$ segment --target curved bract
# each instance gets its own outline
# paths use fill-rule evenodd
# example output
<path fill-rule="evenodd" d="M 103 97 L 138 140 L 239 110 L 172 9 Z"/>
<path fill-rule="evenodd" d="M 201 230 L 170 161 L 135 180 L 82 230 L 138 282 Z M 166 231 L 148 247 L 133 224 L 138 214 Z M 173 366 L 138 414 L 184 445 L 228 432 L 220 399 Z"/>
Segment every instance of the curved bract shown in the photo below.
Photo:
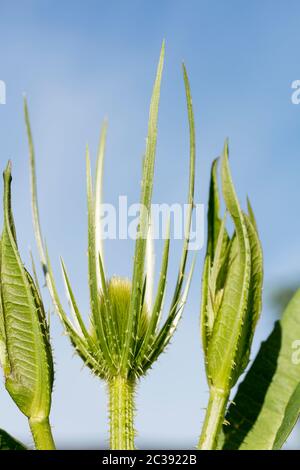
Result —
<path fill-rule="evenodd" d="M 132 277 L 131 281 L 118 278 L 107 279 L 104 268 L 100 213 L 101 209 L 103 165 L 106 133 L 106 123 L 101 134 L 97 163 L 96 178 L 94 183 L 91 173 L 89 150 L 86 151 L 88 222 L 88 267 L 90 298 L 90 327 L 85 326 L 78 308 L 64 262 L 62 260 L 62 269 L 67 291 L 75 321 L 71 321 L 63 309 L 57 292 L 49 258 L 42 240 L 37 203 L 35 168 L 35 160 L 27 107 L 25 101 L 25 113 L 29 140 L 32 184 L 33 212 L 36 237 L 48 287 L 57 310 L 73 345 L 87 366 L 97 375 L 109 382 L 111 394 L 111 411 L 113 423 L 127 429 L 119 415 L 126 412 L 114 402 L 113 397 L 121 397 L 115 387 L 120 387 L 126 395 L 133 390 L 136 379 L 145 374 L 168 345 L 179 321 L 186 299 L 191 279 L 193 266 L 186 277 L 186 271 L 189 237 L 194 195 L 195 155 L 195 135 L 191 96 L 187 74 L 184 65 L 183 70 L 190 130 L 190 171 L 188 201 L 188 209 L 182 255 L 176 285 L 168 314 L 164 322 L 160 325 L 165 292 L 169 253 L 170 237 L 169 228 L 165 241 L 161 263 L 161 269 L 156 293 L 152 300 L 153 284 L 153 253 L 151 235 L 151 206 L 157 135 L 157 124 L 161 82 L 164 58 L 164 44 L 163 44 L 154 85 L 150 107 L 148 133 L 144 158 L 141 194 L 141 211 L 135 249 Z M 111 447 L 133 447 L 132 435 L 129 439 L 116 442 L 116 436 L 123 433 L 112 432 Z M 133 408 L 129 403 L 127 395 L 127 406 Z M 134 413 L 129 413 L 131 420 Z M 132 428 L 131 422 L 128 429 Z"/>
<path fill-rule="evenodd" d="M 4 173 L 4 223 L 1 241 L 0 275 L 1 283 L 1 309 L 0 318 L 1 364 L 4 372 L 6 389 L 19 408 L 28 418 L 33 434 L 35 434 L 36 423 L 41 429 L 41 435 L 34 439 L 38 448 L 52 448 L 54 445 L 48 421 L 50 411 L 53 380 L 53 364 L 51 348 L 49 338 L 49 331 L 45 313 L 38 287 L 22 263 L 18 250 L 16 234 L 11 207 L 11 169 L 9 163 Z M 43 435 L 46 431 L 47 438 L 43 440 Z"/>

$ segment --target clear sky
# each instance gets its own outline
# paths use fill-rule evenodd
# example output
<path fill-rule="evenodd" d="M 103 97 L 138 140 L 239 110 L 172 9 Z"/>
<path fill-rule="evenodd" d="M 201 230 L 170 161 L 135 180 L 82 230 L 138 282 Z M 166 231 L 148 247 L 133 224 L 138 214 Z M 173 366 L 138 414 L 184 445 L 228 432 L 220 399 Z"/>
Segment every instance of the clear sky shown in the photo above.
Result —
<path fill-rule="evenodd" d="M 31 222 L 27 145 L 22 110 L 22 93 L 28 96 L 37 156 L 39 199 L 43 228 L 62 295 L 64 295 L 58 260 L 59 254 L 64 256 L 82 312 L 88 313 L 87 261 L 86 256 L 85 146 L 88 141 L 95 156 L 101 120 L 107 116 L 109 125 L 105 173 L 105 201 L 115 203 L 119 194 L 127 194 L 131 203 L 138 200 L 142 155 L 145 143 L 149 101 L 162 38 L 166 39 L 166 62 L 162 88 L 154 202 L 185 202 L 188 176 L 188 133 L 181 65 L 183 59 L 190 75 L 197 130 L 197 162 L 196 201 L 206 203 L 210 163 L 220 153 L 226 136 L 230 138 L 231 166 L 238 193 L 242 201 L 249 195 L 256 214 L 264 251 L 265 265 L 265 305 L 254 348 L 270 331 L 274 316 L 268 305 L 268 293 L 279 284 L 300 279 L 300 218 L 298 214 L 300 195 L 300 107 L 291 103 L 291 83 L 300 77 L 298 53 L 300 3 L 296 0 L 254 0 L 247 2 L 228 0 L 96 1 L 2 0 L 0 7 L 0 79 L 6 82 L 8 103 L 0 106 L 0 162 L 3 169 L 8 158 L 13 159 L 13 206 L 23 259 L 29 263 L 28 249 L 35 246 Z M 192 448 L 197 441 L 208 396 L 199 337 L 200 281 L 204 249 L 199 255 L 190 295 L 183 319 L 171 345 L 139 387 L 137 395 L 137 443 L 139 447 Z M 51 417 L 55 436 L 60 446 L 107 446 L 107 426 L 105 386 L 90 375 L 73 352 L 57 318 L 53 314 L 51 323 L 56 369 L 56 376 Z M 31 439 L 26 423 L 1 384 L 0 391 L 0 426 L 29 444 Z M 106 263 L 110 274 L 130 276 L 133 250 L 132 241 L 114 241 L 106 245 Z M 168 286 L 173 287 L 181 245 L 177 241 L 172 244 L 173 255 Z M 46 306 L 51 303 L 44 288 Z"/>

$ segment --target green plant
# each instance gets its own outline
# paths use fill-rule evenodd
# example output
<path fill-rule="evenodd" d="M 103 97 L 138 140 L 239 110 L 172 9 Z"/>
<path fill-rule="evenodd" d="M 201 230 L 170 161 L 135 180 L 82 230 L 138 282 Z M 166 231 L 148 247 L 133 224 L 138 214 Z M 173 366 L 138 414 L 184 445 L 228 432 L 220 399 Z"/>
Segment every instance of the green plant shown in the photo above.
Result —
<path fill-rule="evenodd" d="M 222 189 L 227 213 L 231 216 L 234 227 L 234 233 L 230 237 L 225 227 L 226 215 L 221 221 L 217 173 L 218 160 L 214 161 L 212 166 L 208 210 L 208 231 L 207 248 L 202 280 L 201 326 L 207 378 L 210 390 L 210 396 L 203 427 L 198 446 L 200 450 L 221 449 L 278 449 L 282 447 L 298 419 L 300 408 L 300 360 L 293 360 L 293 345 L 298 344 L 300 336 L 300 290 L 296 293 L 286 309 L 281 321 L 276 323 L 273 331 L 266 342 L 262 344 L 257 356 L 239 387 L 236 396 L 227 409 L 230 397 L 230 392 L 248 364 L 253 336 L 260 313 L 262 304 L 263 261 L 261 247 L 253 211 L 248 199 L 248 214 L 244 213 L 240 207 L 234 188 L 229 168 L 228 153 L 228 145 L 226 141 L 221 161 L 221 171 Z"/>
<path fill-rule="evenodd" d="M 253 213 L 248 201 L 249 215 L 245 214 L 241 209 L 233 186 L 228 163 L 228 145 L 226 141 L 224 148 L 221 164 L 222 187 L 225 204 L 234 224 L 234 234 L 230 237 L 225 226 L 226 217 L 221 221 L 219 213 L 220 208 L 217 179 L 217 159 L 213 164 L 212 168 L 208 215 L 208 239 L 202 286 L 201 325 L 207 377 L 210 389 L 210 399 L 202 432 L 199 443 L 199 449 L 215 449 L 218 444 L 218 438 L 224 418 L 230 391 L 248 363 L 252 339 L 261 308 L 261 298 L 263 270 L 261 249 Z"/>
<path fill-rule="evenodd" d="M 6 389 L 22 413 L 27 416 L 34 440 L 37 449 L 54 449 L 54 443 L 49 422 L 49 418 L 53 380 L 53 364 L 48 325 L 38 286 L 34 281 L 22 263 L 18 250 L 16 234 L 11 207 L 11 167 L 9 163 L 4 173 L 4 225 L 1 240 L 0 275 L 0 362 L 4 372 Z M 15 441 L 3 431 L 1 435 L 1 445 L 9 446 Z M 19 448 L 21 444 L 14 442 L 14 447 Z"/>
<path fill-rule="evenodd" d="M 191 94 L 187 75 L 184 65 L 183 70 L 190 130 L 190 170 L 187 223 L 182 254 L 176 286 L 168 315 L 161 327 L 159 323 L 165 291 L 169 252 L 169 228 L 164 247 L 156 296 L 153 303 L 150 294 L 153 290 L 152 249 L 147 250 L 147 244 L 151 244 L 150 225 L 151 204 L 156 146 L 158 112 L 161 80 L 164 60 L 164 45 L 163 43 L 150 106 L 148 133 L 143 169 L 141 196 L 141 209 L 135 251 L 132 280 L 117 278 L 107 279 L 104 270 L 100 218 L 103 164 L 106 133 L 106 125 L 102 130 L 97 161 L 96 180 L 94 189 L 91 175 L 89 151 L 86 151 L 88 216 L 88 257 L 91 321 L 90 328 L 86 327 L 80 314 L 64 263 L 62 260 L 63 275 L 69 297 L 76 320 L 76 324 L 71 322 L 62 307 L 57 292 L 49 258 L 42 238 L 38 213 L 35 168 L 35 159 L 27 107 L 25 102 L 25 113 L 29 140 L 32 183 L 32 199 L 35 233 L 46 281 L 55 306 L 74 347 L 84 362 L 94 374 L 107 382 L 109 391 L 110 445 L 111 449 L 134 449 L 134 393 L 137 382 L 150 368 L 169 343 L 180 318 L 187 295 L 191 279 L 193 267 L 185 277 L 194 193 L 195 155 L 195 136 Z"/>
<path fill-rule="evenodd" d="M 237 384 L 248 365 L 253 337 L 262 307 L 263 256 L 254 214 L 248 199 L 247 213 L 242 210 L 234 187 L 229 166 L 228 145 L 226 141 L 220 161 L 222 192 L 226 208 L 224 218 L 220 214 L 221 201 L 218 186 L 218 158 L 212 164 L 208 209 L 208 227 L 207 246 L 202 279 L 201 328 L 207 379 L 210 393 L 208 406 L 198 446 L 200 450 L 217 449 L 281 449 L 299 417 L 300 405 L 300 289 L 296 292 L 268 338 L 261 346 L 255 359 L 239 384 L 234 401 L 230 401 L 232 388 Z M 109 395 L 110 449 L 134 449 L 135 390 L 140 378 L 145 375 L 169 343 L 180 319 L 190 286 L 194 264 L 186 276 L 189 241 L 194 195 L 195 163 L 195 128 L 189 82 L 184 65 L 183 70 L 190 135 L 188 210 L 181 260 L 175 289 L 165 321 L 161 322 L 169 259 L 170 237 L 170 220 L 164 245 L 156 295 L 153 297 L 153 241 L 151 235 L 151 206 L 156 148 L 158 112 L 164 56 L 163 43 L 150 106 L 148 133 L 143 169 L 140 218 L 131 280 L 115 276 L 108 279 L 105 273 L 102 240 L 101 213 L 103 169 L 107 127 L 103 125 L 98 152 L 95 183 L 92 178 L 89 150 L 86 151 L 88 223 L 88 277 L 90 293 L 90 325 L 86 326 L 79 311 L 64 262 L 61 260 L 62 273 L 74 320 L 70 320 L 60 302 L 46 246 L 43 240 L 38 209 L 34 151 L 26 99 L 24 106 L 30 153 L 32 204 L 35 234 L 45 278 L 54 305 L 77 353 L 96 376 L 106 381 Z M 21 261 L 11 207 L 11 168 L 9 163 L 4 173 L 4 223 L 0 246 L 0 362 L 4 372 L 6 388 L 21 411 L 27 416 L 37 449 L 55 449 L 49 421 L 53 378 L 53 363 L 49 338 L 49 329 L 33 262 L 33 280 Z M 26 447 L 0 428 L 0 449 L 22 450 Z M 232 219 L 233 229 L 231 235 L 226 222 L 228 216 Z"/>

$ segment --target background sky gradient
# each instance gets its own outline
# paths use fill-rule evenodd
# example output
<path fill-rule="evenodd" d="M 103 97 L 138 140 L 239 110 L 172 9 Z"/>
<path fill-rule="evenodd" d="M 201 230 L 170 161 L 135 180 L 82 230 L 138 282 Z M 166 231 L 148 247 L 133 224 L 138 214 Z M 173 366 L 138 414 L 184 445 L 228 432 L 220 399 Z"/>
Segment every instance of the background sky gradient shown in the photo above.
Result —
<path fill-rule="evenodd" d="M 85 144 L 89 143 L 95 157 L 101 121 L 107 116 L 109 124 L 105 169 L 105 202 L 116 203 L 120 194 L 127 194 L 130 202 L 138 202 L 142 156 L 145 143 L 149 102 L 162 39 L 166 38 L 166 56 L 160 112 L 154 202 L 185 202 L 188 182 L 188 131 L 181 63 L 184 59 L 190 77 L 197 129 L 197 161 L 196 200 L 206 204 L 211 161 L 220 153 L 225 138 L 229 136 L 232 172 L 239 196 L 242 201 L 249 195 L 256 215 L 264 251 L 265 265 L 264 308 L 252 354 L 271 329 L 275 316 L 268 302 L 271 292 L 281 283 L 300 282 L 300 248 L 299 185 L 300 163 L 300 107 L 291 103 L 291 82 L 300 78 L 298 52 L 300 3 L 296 0 L 254 0 L 247 2 L 228 0 L 96 1 L 0 0 L 0 77 L 7 85 L 7 104 L 0 106 L 0 158 L 2 169 L 10 157 L 13 161 L 13 207 L 23 260 L 29 264 L 29 246 L 36 252 L 31 221 L 27 143 L 22 108 L 22 93 L 28 97 L 37 157 L 39 201 L 43 231 L 46 236 L 60 291 L 65 299 L 59 266 L 59 254 L 64 256 L 82 312 L 88 313 L 86 204 L 85 193 Z M 137 395 L 137 445 L 141 448 L 194 448 L 199 435 L 208 396 L 199 336 L 200 281 L 204 249 L 199 254 L 191 291 L 181 324 L 167 353 L 160 358 L 151 372 L 140 384 Z M 56 372 L 51 418 L 54 435 L 60 447 L 102 447 L 107 445 L 107 424 L 105 386 L 83 369 L 81 360 L 73 356 L 73 351 L 56 316 L 52 314 L 51 323 Z M 32 442 L 26 419 L 19 412 L 1 384 L 0 391 L 0 426 L 28 444 Z M 106 243 L 106 263 L 110 274 L 131 275 L 133 243 L 128 240 Z M 174 286 L 181 245 L 177 240 L 173 244 L 168 287 Z M 299 434 L 297 430 L 289 445 L 299 447 Z M 46 306 L 51 303 L 44 288 Z"/>

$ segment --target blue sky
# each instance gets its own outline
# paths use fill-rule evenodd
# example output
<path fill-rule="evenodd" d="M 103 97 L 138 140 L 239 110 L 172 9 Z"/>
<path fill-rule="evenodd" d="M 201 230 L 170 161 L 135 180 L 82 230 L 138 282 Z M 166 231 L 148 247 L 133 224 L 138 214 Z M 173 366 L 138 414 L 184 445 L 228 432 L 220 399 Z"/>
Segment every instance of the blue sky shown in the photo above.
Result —
<path fill-rule="evenodd" d="M 0 28 L 0 79 L 5 81 L 7 89 L 7 105 L 0 105 L 0 161 L 3 169 L 9 157 L 13 160 L 13 204 L 22 257 L 29 262 L 28 249 L 34 246 L 30 208 L 27 145 L 22 112 L 22 93 L 28 97 L 37 155 L 39 198 L 43 229 L 58 279 L 60 275 L 58 256 L 64 255 L 82 311 L 88 312 L 86 245 L 86 217 L 84 152 L 87 141 L 95 155 L 101 121 L 107 116 L 109 122 L 108 141 L 105 168 L 105 201 L 115 203 L 119 194 L 127 194 L 131 203 L 138 200 L 142 155 L 145 142 L 149 101 L 162 38 L 166 39 L 166 59 L 161 98 L 154 202 L 185 202 L 187 189 L 188 133 L 181 65 L 183 59 L 190 75 L 197 130 L 197 165 L 196 200 L 206 203 L 209 170 L 212 159 L 220 153 L 225 138 L 229 136 L 233 177 L 241 200 L 249 195 L 256 214 L 264 250 L 265 266 L 265 305 L 254 349 L 271 328 L 274 317 L 267 304 L 268 292 L 279 284 L 300 279 L 300 219 L 298 215 L 300 160 L 300 107 L 291 103 L 291 82 L 300 78 L 298 55 L 300 3 L 296 1 L 254 0 L 248 3 L 235 0 L 109 1 L 2 1 L 1 5 Z M 141 382 L 138 393 L 137 442 L 140 447 L 194 447 L 200 430 L 208 391 L 203 369 L 199 335 L 200 278 L 204 250 L 199 255 L 191 292 L 182 323 L 167 354 L 163 355 L 147 378 Z M 107 445 L 107 419 L 105 408 L 105 386 L 90 375 L 73 353 L 56 317 L 52 316 L 52 335 L 57 370 L 52 412 L 54 433 L 60 445 Z M 0 426 L 27 442 L 31 442 L 27 424 L 1 385 L 0 394 Z M 109 273 L 130 276 L 133 246 L 128 240 L 107 243 L 106 257 Z M 181 244 L 175 241 L 168 285 L 173 288 Z M 45 304 L 51 304 L 45 290 Z"/>

